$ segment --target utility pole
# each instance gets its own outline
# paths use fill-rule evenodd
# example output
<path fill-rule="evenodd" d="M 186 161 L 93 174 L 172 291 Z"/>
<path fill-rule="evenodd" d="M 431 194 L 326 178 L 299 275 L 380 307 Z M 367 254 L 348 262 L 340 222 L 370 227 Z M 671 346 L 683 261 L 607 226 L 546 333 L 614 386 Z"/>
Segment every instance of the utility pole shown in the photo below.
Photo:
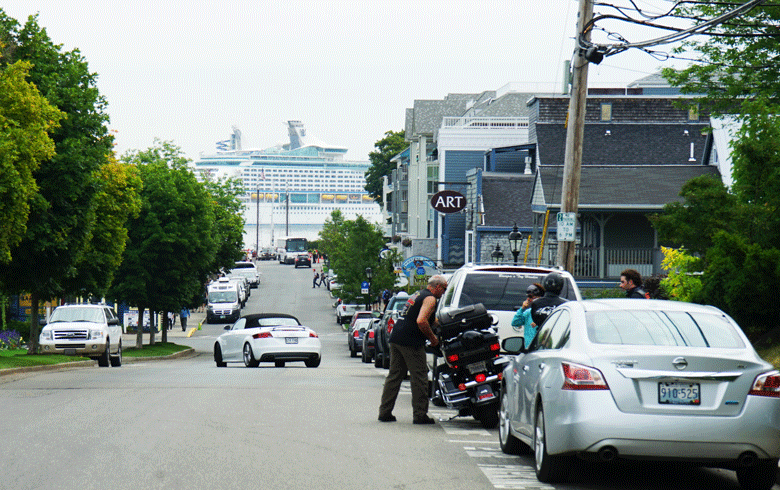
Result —
<path fill-rule="evenodd" d="M 572 73 L 572 88 L 568 113 L 565 154 L 564 171 L 561 200 L 561 213 L 572 213 L 576 216 L 578 211 L 582 158 L 587 91 L 588 61 L 585 57 L 585 51 L 582 47 L 581 42 L 590 42 L 590 28 L 585 32 L 585 26 L 593 17 L 593 0 L 580 0 L 578 13 L 576 45 Z M 557 265 L 570 272 L 574 270 L 576 229 L 575 220 L 575 235 L 571 241 L 558 241 Z"/>

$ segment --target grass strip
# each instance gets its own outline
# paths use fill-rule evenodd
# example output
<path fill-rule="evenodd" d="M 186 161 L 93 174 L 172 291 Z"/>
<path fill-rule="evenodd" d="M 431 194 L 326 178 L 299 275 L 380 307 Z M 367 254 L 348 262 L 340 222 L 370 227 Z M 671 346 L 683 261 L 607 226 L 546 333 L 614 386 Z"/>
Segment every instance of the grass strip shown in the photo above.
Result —
<path fill-rule="evenodd" d="M 156 357 L 165 356 L 189 349 L 190 347 L 167 342 L 165 343 L 159 342 L 152 345 L 144 345 L 143 348 L 128 348 L 123 350 L 123 357 Z"/>
<path fill-rule="evenodd" d="M 26 349 L 11 349 L 9 350 L 0 350 L 0 369 L 26 367 L 44 365 L 51 365 L 64 363 L 84 361 L 89 359 L 85 357 L 58 355 L 28 354 Z"/>

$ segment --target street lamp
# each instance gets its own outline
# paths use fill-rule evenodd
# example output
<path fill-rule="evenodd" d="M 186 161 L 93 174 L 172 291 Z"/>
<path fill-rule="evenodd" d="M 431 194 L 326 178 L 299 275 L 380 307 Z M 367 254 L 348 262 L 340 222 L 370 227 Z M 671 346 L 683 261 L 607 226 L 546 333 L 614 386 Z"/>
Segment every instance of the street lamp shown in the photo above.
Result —
<path fill-rule="evenodd" d="M 503 260 L 504 256 L 503 252 L 501 251 L 500 246 L 501 245 L 497 244 L 495 249 L 491 254 L 492 259 L 493 258 L 494 262 L 500 262 Z"/>
<path fill-rule="evenodd" d="M 369 311 L 371 310 L 370 302 L 371 296 L 371 289 L 372 269 L 369 267 L 365 269 L 365 273 L 366 277 L 368 280 L 368 294 L 366 298 L 366 310 Z"/>
<path fill-rule="evenodd" d="M 513 254 L 514 260 L 514 265 L 518 265 L 518 256 L 520 251 L 520 247 L 522 240 L 522 235 L 519 231 L 517 226 L 515 222 L 513 229 L 510 233 L 508 238 L 509 240 L 511 253 Z"/>

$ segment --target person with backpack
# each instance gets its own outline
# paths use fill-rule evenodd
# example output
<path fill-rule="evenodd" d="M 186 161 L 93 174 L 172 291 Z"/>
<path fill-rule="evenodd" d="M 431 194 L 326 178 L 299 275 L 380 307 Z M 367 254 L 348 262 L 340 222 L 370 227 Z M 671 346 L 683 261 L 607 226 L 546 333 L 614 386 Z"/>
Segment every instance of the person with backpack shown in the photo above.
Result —
<path fill-rule="evenodd" d="M 638 271 L 631 269 L 627 269 L 622 272 L 621 271 L 619 287 L 626 291 L 626 298 L 648 299 L 650 298 L 649 294 L 642 287 L 643 283 L 642 278 Z"/>
<path fill-rule="evenodd" d="M 531 303 L 531 317 L 538 330 L 554 308 L 568 301 L 559 296 L 563 288 L 565 281 L 562 275 L 556 272 L 551 272 L 544 277 L 542 284 L 544 295 Z"/>

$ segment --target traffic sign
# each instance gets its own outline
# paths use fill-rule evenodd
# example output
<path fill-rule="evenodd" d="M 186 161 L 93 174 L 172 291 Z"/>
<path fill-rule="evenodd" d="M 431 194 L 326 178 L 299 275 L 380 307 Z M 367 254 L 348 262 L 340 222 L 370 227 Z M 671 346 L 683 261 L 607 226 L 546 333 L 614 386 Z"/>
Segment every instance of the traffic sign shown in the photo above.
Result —
<path fill-rule="evenodd" d="M 557 215 L 557 241 L 575 241 L 576 233 L 576 213 L 568 212 L 559 212 Z"/>

